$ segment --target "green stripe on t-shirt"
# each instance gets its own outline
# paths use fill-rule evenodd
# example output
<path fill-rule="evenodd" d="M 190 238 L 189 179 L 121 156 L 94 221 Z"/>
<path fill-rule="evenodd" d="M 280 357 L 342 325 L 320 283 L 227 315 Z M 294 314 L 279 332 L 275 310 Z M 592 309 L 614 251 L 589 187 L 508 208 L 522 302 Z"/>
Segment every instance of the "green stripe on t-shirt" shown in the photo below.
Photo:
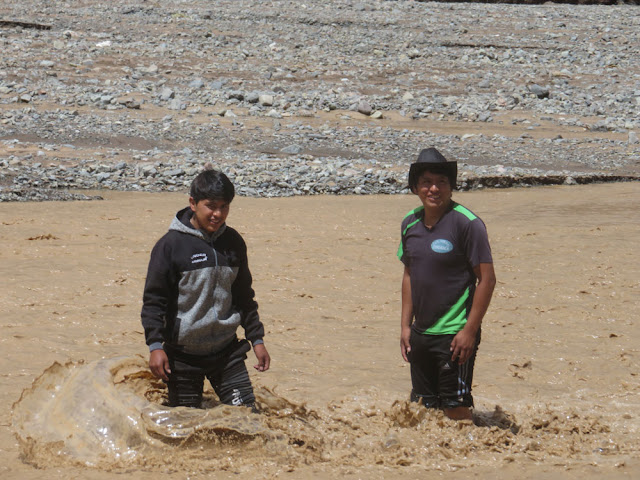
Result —
<path fill-rule="evenodd" d="M 444 335 L 457 334 L 466 325 L 467 319 L 467 311 L 466 306 L 470 291 L 468 287 L 463 294 L 453 306 L 430 327 L 422 333 L 428 335 Z"/>
<path fill-rule="evenodd" d="M 403 244 L 402 240 L 409 229 L 416 224 L 420 222 L 420 218 L 419 218 L 408 224 L 402 233 L 401 237 L 401 241 L 398 248 L 397 255 L 398 258 L 401 259 L 403 255 Z M 403 217 L 403 220 L 410 216 L 410 215 L 419 213 L 420 211 L 424 210 L 424 206 L 421 206 L 414 209 L 408 213 Z"/>
<path fill-rule="evenodd" d="M 458 204 L 457 203 L 453 209 L 458 212 L 462 214 L 468 218 L 471 221 L 477 218 L 475 214 L 474 214 L 464 206 Z"/>

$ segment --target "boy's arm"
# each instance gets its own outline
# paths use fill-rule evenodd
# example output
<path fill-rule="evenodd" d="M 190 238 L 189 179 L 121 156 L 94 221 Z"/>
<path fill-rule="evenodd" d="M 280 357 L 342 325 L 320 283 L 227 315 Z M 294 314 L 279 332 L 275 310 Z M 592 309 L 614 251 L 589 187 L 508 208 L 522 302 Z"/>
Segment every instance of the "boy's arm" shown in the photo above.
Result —
<path fill-rule="evenodd" d="M 248 265 L 247 250 L 244 240 L 240 237 L 238 241 L 240 242 L 239 249 L 240 263 L 238 273 L 235 280 L 232 285 L 232 298 L 235 306 L 241 314 L 241 325 L 245 331 L 245 336 L 252 344 L 261 343 L 264 336 L 264 327 L 259 318 L 258 309 L 258 304 L 255 299 L 255 293 L 252 287 L 252 276 Z"/>
<path fill-rule="evenodd" d="M 233 301 L 241 315 L 241 325 L 245 332 L 245 336 L 251 343 L 258 362 L 254 367 L 258 371 L 263 372 L 269 369 L 270 365 L 270 357 L 263 340 L 264 334 L 264 327 L 259 318 L 258 309 L 258 305 L 255 299 L 255 293 L 252 287 L 252 276 L 248 266 L 248 262 L 246 245 L 241 238 L 241 249 L 242 259 L 239 268 L 238 274 L 232 286 L 232 293 Z"/>
<path fill-rule="evenodd" d="M 402 356 L 405 361 L 409 361 L 407 354 L 411 351 L 410 342 L 411 325 L 413 318 L 413 309 L 411 291 L 410 269 L 405 264 L 402 281 L 401 296 L 401 334 L 400 343 Z"/>
<path fill-rule="evenodd" d="M 141 312 L 141 319 L 145 334 L 146 342 L 151 350 L 161 348 L 164 341 L 163 331 L 165 319 L 169 303 L 169 297 L 171 289 L 170 282 L 170 271 L 169 262 L 166 257 L 168 249 L 164 248 L 163 244 L 157 243 L 151 253 L 143 294 L 143 304 Z"/>
<path fill-rule="evenodd" d="M 245 331 L 245 337 L 253 344 L 257 342 L 261 343 L 264 336 L 264 327 L 259 318 L 258 309 L 258 305 L 255 299 L 255 293 L 252 287 L 252 277 L 247 264 L 245 262 L 240 268 L 237 276 L 232 287 L 233 300 L 241 315 L 241 325 Z"/>
<path fill-rule="evenodd" d="M 472 354 L 475 347 L 476 337 L 477 334 L 490 303 L 496 282 L 494 268 L 492 263 L 481 263 L 474 268 L 474 272 L 478 280 L 472 304 L 465 327 L 457 334 L 452 341 L 450 349 L 452 353 L 452 360 L 457 360 L 459 364 L 465 363 Z"/>
<path fill-rule="evenodd" d="M 152 251 L 148 268 L 143 295 L 143 305 L 141 313 L 141 320 L 144 328 L 146 342 L 149 347 L 150 353 L 149 365 L 153 374 L 157 377 L 168 380 L 167 374 L 171 373 L 167 356 L 163 349 L 165 320 L 171 289 L 169 261 L 167 259 L 168 250 L 159 242 Z"/>
<path fill-rule="evenodd" d="M 241 326 L 244 328 L 245 336 L 251 343 L 258 362 L 254 367 L 258 371 L 263 372 L 269 369 L 270 365 L 270 357 L 263 340 L 264 334 L 264 327 L 259 318 L 258 309 L 258 305 L 255 299 L 255 293 L 252 287 L 252 278 L 245 255 L 245 260 L 240 266 L 238 274 L 232 288 L 234 301 L 241 314 Z"/>

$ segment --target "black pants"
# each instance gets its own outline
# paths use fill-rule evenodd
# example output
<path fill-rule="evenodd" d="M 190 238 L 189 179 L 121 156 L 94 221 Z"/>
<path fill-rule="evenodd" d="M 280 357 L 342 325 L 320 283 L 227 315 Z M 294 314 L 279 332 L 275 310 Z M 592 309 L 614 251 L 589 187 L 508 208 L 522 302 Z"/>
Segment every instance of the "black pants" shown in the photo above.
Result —
<path fill-rule="evenodd" d="M 249 376 L 245 364 L 246 354 L 251 348 L 247 340 L 235 340 L 228 348 L 216 355 L 206 356 L 191 355 L 179 352 L 165 346 L 169 360 L 171 371 L 168 383 L 169 406 L 175 406 L 200 407 L 203 395 L 204 379 L 208 379 L 222 403 L 230 405 L 240 405 L 255 408 L 255 397 Z"/>
<path fill-rule="evenodd" d="M 447 409 L 459 407 L 473 407 L 473 399 L 471 390 L 475 360 L 478 347 L 481 337 L 479 330 L 474 350 L 471 356 L 464 364 L 460 365 L 451 359 L 450 345 L 455 335 L 426 335 L 418 333 L 412 330 L 410 340 L 411 350 L 409 354 L 412 384 L 411 401 L 417 402 L 421 401 L 427 408 L 436 408 Z"/>

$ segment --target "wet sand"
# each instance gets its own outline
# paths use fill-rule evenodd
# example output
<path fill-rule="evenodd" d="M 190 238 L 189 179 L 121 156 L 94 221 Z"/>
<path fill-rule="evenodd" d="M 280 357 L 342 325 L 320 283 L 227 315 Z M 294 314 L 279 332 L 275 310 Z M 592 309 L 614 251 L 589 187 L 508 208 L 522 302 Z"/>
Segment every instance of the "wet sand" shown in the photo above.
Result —
<path fill-rule="evenodd" d="M 250 373 L 266 411 L 261 418 L 213 407 L 213 424 L 231 418 L 245 435 L 220 435 L 221 428 L 212 428 L 174 446 L 158 433 L 144 447 L 145 454 L 131 461 L 104 453 L 95 468 L 68 447 L 91 426 L 73 423 L 82 405 L 101 396 L 105 411 L 119 412 L 117 402 L 132 400 L 127 407 L 144 416 L 163 396 L 143 371 L 147 354 L 139 318 L 142 288 L 150 249 L 166 229 L 174 212 L 185 204 L 186 195 L 101 192 L 105 201 L 0 204 L 2 369 L 0 397 L 7 407 L 0 415 L 0 478 L 118 478 L 125 472 L 138 478 L 238 478 L 238 474 L 259 478 L 396 478 L 428 474 L 448 478 L 461 473 L 476 478 L 494 478 L 497 470 L 508 478 L 634 478 L 640 468 L 639 359 L 640 334 L 634 324 L 640 305 L 637 243 L 640 231 L 640 189 L 637 182 L 621 184 L 481 191 L 455 194 L 454 198 L 485 219 L 492 244 L 498 283 L 484 326 L 474 385 L 477 419 L 486 426 L 456 424 L 435 413 L 426 413 L 407 403 L 410 386 L 409 371 L 398 350 L 401 263 L 395 258 L 401 217 L 418 203 L 414 196 L 318 197 L 234 200 L 228 222 L 245 236 L 272 363 L 270 372 Z M 33 428 L 43 403 L 52 403 L 72 420 L 57 427 L 68 437 L 47 446 L 41 430 Z M 97 361 L 121 359 L 105 378 L 94 375 Z M 17 402 L 36 379 L 48 388 L 31 390 L 29 401 Z M 62 381 L 74 371 L 86 376 L 75 387 Z M 126 444 L 126 439 L 115 429 L 108 434 Z"/>

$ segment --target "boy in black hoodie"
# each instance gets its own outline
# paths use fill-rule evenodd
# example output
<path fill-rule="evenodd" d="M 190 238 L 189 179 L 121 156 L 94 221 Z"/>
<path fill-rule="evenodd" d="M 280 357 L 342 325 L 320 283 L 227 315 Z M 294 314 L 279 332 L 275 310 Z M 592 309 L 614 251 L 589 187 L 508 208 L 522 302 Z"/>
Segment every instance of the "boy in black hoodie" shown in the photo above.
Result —
<path fill-rule="evenodd" d="M 141 318 L 150 352 L 149 366 L 155 376 L 164 380 L 168 386 L 170 406 L 200 407 L 205 376 L 209 381 L 223 404 L 244 405 L 255 409 L 255 397 L 245 364 L 246 354 L 252 347 L 259 363 L 253 367 L 262 372 L 269 369 L 270 357 L 263 342 L 264 328 L 260 320 L 247 259 L 246 244 L 239 233 L 225 224 L 235 189 L 228 177 L 219 171 L 205 170 L 193 180 L 190 191 L 189 206 L 178 212 L 172 222 L 169 230 L 156 244 L 151 254 L 144 291 Z M 236 334 L 237 326 L 243 326 L 246 339 L 239 340 Z"/>

